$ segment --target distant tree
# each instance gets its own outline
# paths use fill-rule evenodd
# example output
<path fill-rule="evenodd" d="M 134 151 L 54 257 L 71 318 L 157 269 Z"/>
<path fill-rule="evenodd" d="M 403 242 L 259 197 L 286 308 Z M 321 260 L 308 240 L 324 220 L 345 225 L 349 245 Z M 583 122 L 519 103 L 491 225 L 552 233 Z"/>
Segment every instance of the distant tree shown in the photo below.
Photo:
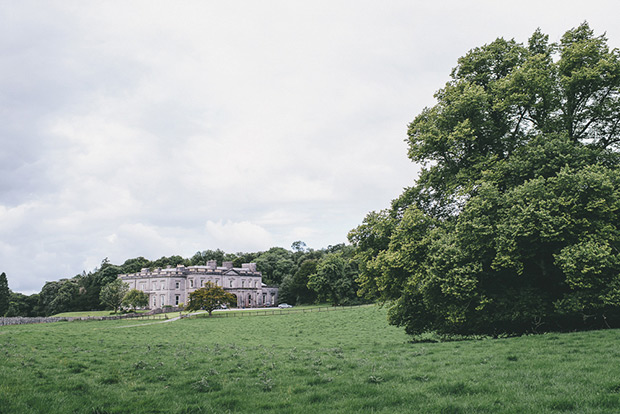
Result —
<path fill-rule="evenodd" d="M 178 255 L 174 255 L 169 257 L 162 257 L 156 260 L 151 263 L 151 267 L 160 268 L 165 268 L 168 266 L 175 267 L 179 265 L 186 265 L 190 263 L 190 261 L 185 259 Z"/>
<path fill-rule="evenodd" d="M 308 280 L 308 287 L 316 292 L 319 301 L 327 301 L 331 302 L 333 306 L 352 303 L 356 301 L 356 295 L 357 285 L 355 281 L 355 273 L 348 260 L 341 252 L 336 253 L 329 253 L 319 262 L 316 268 L 316 273 L 309 275 Z"/>
<path fill-rule="evenodd" d="M 111 264 L 107 258 L 102 261 L 100 267 L 91 272 L 85 272 L 72 278 L 78 283 L 79 289 L 72 303 L 72 307 L 76 310 L 99 310 L 104 308 L 99 299 L 101 288 L 107 284 L 115 280 L 123 271 L 121 267 Z"/>
<path fill-rule="evenodd" d="M 22 316 L 26 317 L 31 316 L 38 316 L 35 310 L 38 300 L 38 295 L 33 295 L 29 296 L 16 292 L 10 291 L 10 295 L 9 308 L 6 313 L 5 316 L 9 317 Z"/>
<path fill-rule="evenodd" d="M 259 253 L 258 253 L 239 252 L 235 254 L 235 258 L 229 260 L 233 261 L 233 266 L 238 268 L 242 266 L 242 264 L 247 263 L 251 263 L 255 262 L 255 260 L 259 255 Z"/>
<path fill-rule="evenodd" d="M 317 298 L 317 293 L 315 290 L 308 288 L 309 277 L 317 272 L 317 265 L 320 261 L 316 259 L 307 259 L 301 264 L 294 275 L 286 275 L 280 285 L 278 294 L 280 302 L 294 304 L 305 304 L 314 303 Z"/>
<path fill-rule="evenodd" d="M 62 285 L 62 281 L 53 281 L 51 282 L 46 282 L 42 288 L 40 292 L 38 297 L 39 301 L 37 306 L 40 313 L 46 316 L 52 315 L 54 312 L 54 306 L 51 305 L 57 295 L 61 285 Z"/>
<path fill-rule="evenodd" d="M 113 281 L 117 278 L 119 274 L 124 273 L 132 273 L 128 268 L 124 268 L 112 264 L 105 258 L 98 270 L 94 272 L 95 278 L 95 284 L 102 287 L 109 283 Z M 140 269 L 136 270 L 139 271 Z"/>
<path fill-rule="evenodd" d="M 317 271 L 317 266 L 320 260 L 313 259 L 309 259 L 302 262 L 298 269 L 292 277 L 292 290 L 295 297 L 295 303 L 300 304 L 306 304 L 313 303 L 317 298 L 316 292 L 308 287 L 309 277 Z"/>
<path fill-rule="evenodd" d="M 214 260 L 220 265 L 221 265 L 223 261 L 228 261 L 227 258 L 228 255 L 223 251 L 219 249 L 215 250 L 207 250 L 200 252 L 196 252 L 189 260 L 190 265 L 206 265 L 207 261 Z M 233 259 L 229 260 L 232 261 Z"/>
<path fill-rule="evenodd" d="M 126 260 L 120 267 L 121 269 L 121 273 L 134 273 L 139 272 L 143 268 L 147 268 L 151 267 L 152 263 L 148 260 L 141 256 L 136 258 Z"/>
<path fill-rule="evenodd" d="M 10 293 L 7 279 L 6 275 L 3 271 L 0 275 L 0 316 L 5 315 L 9 308 L 10 298 Z"/>
<path fill-rule="evenodd" d="M 140 290 L 136 289 L 131 289 L 124 296 L 122 301 L 122 305 L 130 307 L 135 311 L 137 307 L 144 307 L 148 306 L 149 298 L 148 294 Z"/>
<path fill-rule="evenodd" d="M 207 282 L 204 287 L 196 290 L 189 294 L 189 303 L 185 310 L 199 310 L 203 309 L 208 311 L 210 317 L 213 311 L 222 305 L 235 306 L 236 302 L 236 299 L 234 295 L 227 292 L 221 287 L 216 285 L 211 282 Z"/>
<path fill-rule="evenodd" d="M 281 283 L 279 287 L 278 294 L 278 298 L 280 303 L 284 303 L 297 304 L 296 300 L 296 296 L 293 287 L 293 275 L 286 275 Z"/>
<path fill-rule="evenodd" d="M 129 289 L 129 285 L 120 279 L 116 279 L 106 285 L 101 289 L 100 298 L 100 302 L 110 307 L 116 312 L 120 309 L 123 299 L 128 291 Z"/>
<path fill-rule="evenodd" d="M 78 310 L 76 304 L 76 299 L 79 294 L 79 289 L 78 280 L 73 279 L 60 280 L 58 289 L 52 300 L 48 305 L 49 314 L 54 314 Z"/>
<path fill-rule="evenodd" d="M 263 274 L 263 278 L 267 284 L 272 284 L 279 285 L 286 275 L 293 275 L 296 270 L 296 266 L 290 251 L 280 247 L 274 247 L 263 253 L 256 259 L 257 269 Z"/>
<path fill-rule="evenodd" d="M 296 241 L 292 243 L 291 248 L 293 251 L 294 252 L 304 252 L 307 248 L 307 246 L 305 242 L 301 241 Z"/>

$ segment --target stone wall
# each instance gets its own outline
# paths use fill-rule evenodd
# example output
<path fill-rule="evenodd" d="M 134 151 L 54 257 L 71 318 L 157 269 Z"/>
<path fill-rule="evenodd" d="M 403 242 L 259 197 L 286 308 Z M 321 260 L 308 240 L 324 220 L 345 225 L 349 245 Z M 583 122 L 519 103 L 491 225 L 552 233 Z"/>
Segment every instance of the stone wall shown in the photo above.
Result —
<path fill-rule="evenodd" d="M 155 309 L 146 313 L 141 313 L 137 314 L 133 313 L 117 315 L 103 316 L 68 317 L 0 317 L 0 326 L 45 323 L 51 323 L 56 322 L 81 320 L 85 321 L 92 320 L 113 320 L 137 318 L 157 314 L 168 312 L 178 312 L 183 311 L 183 308 L 167 307 L 164 309 Z"/>
<path fill-rule="evenodd" d="M 0 326 L 13 325 L 31 324 L 40 323 L 50 323 L 54 322 L 65 321 L 77 318 L 70 318 L 48 317 L 2 317 L 0 320 Z"/>

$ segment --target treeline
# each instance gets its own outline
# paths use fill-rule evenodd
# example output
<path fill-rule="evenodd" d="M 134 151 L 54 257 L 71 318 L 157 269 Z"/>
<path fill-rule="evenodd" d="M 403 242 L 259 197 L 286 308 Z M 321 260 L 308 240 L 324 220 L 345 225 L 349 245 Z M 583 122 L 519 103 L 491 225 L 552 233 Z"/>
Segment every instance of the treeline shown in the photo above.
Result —
<path fill-rule="evenodd" d="M 0 305 L 7 304 L 0 309 L 0 315 L 11 316 L 48 316 L 63 312 L 90 310 L 103 310 L 107 307 L 100 302 L 100 293 L 102 288 L 117 278 L 119 274 L 139 272 L 143 268 L 163 268 L 180 265 L 190 266 L 205 265 L 207 261 L 214 260 L 220 265 L 225 261 L 231 261 L 234 267 L 241 267 L 242 263 L 254 262 L 262 273 L 264 283 L 280 287 L 280 301 L 292 304 L 308 304 L 318 302 L 328 302 L 334 305 L 347 305 L 361 302 L 357 295 L 358 286 L 355 280 L 359 272 L 352 245 L 340 244 L 317 250 L 306 247 L 305 243 L 298 241 L 293 243 L 290 250 L 277 246 L 263 252 L 245 253 L 227 253 L 219 249 L 201 251 L 188 258 L 175 255 L 151 261 L 143 257 L 129 259 L 120 265 L 112 264 L 107 258 L 103 260 L 100 266 L 91 272 L 84 272 L 73 277 L 47 282 L 38 294 L 28 295 L 10 291 L 7 286 L 4 294 L 0 293 Z"/>

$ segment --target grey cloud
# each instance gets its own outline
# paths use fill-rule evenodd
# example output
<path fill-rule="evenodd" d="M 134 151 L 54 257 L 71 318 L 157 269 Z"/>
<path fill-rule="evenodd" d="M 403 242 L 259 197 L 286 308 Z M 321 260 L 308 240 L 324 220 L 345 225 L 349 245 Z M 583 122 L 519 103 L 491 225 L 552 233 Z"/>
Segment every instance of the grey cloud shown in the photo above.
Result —
<path fill-rule="evenodd" d="M 415 179 L 418 168 L 406 158 L 406 127 L 416 114 L 433 103 L 433 93 L 445 83 L 456 59 L 468 50 L 501 36 L 524 41 L 539 26 L 554 37 L 587 19 L 596 31 L 606 31 L 612 45 L 620 45 L 620 32 L 614 20 L 620 9 L 616 1 L 594 0 L 587 5 L 574 1 L 527 1 L 516 4 L 489 1 L 403 2 L 372 1 L 258 2 L 253 1 L 158 3 L 139 1 L 124 3 L 46 2 L 7 2 L 0 4 L 0 261 L 14 291 L 37 292 L 44 282 L 90 270 L 108 256 L 114 263 L 139 255 L 151 258 L 174 254 L 191 255 L 197 250 L 220 247 L 235 250 L 269 248 L 271 243 L 286 247 L 300 238 L 315 249 L 345 241 L 347 232 L 360 223 L 367 211 L 383 208 Z"/>

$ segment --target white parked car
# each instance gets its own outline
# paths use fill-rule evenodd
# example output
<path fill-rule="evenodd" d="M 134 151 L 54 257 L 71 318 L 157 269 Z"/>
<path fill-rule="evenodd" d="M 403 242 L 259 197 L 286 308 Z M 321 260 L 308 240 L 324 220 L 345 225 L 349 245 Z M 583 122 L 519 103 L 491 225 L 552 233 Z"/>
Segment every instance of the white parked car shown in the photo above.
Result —
<path fill-rule="evenodd" d="M 278 305 L 278 308 L 292 308 L 293 306 L 286 303 L 283 303 Z"/>

